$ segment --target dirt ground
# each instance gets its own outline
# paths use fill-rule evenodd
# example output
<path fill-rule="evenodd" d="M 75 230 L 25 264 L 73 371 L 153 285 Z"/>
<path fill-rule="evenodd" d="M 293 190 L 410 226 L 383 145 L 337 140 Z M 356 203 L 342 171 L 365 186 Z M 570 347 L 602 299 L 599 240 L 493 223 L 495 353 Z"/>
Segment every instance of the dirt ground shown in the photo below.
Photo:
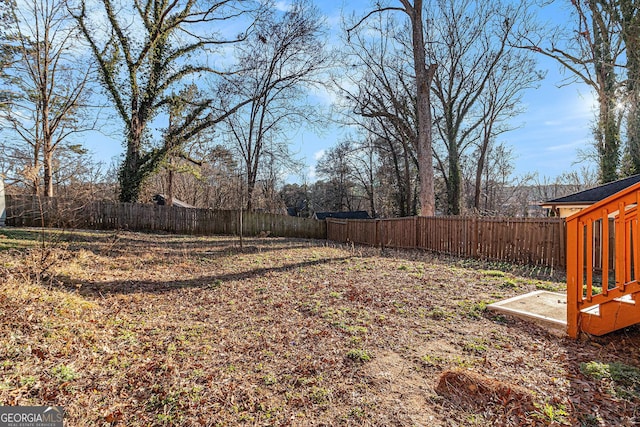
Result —
<path fill-rule="evenodd" d="M 549 333 L 539 326 L 486 311 L 487 303 L 538 289 L 563 291 L 562 275 L 542 269 L 447 258 L 416 251 L 390 251 L 316 241 L 274 238 L 246 239 L 241 250 L 237 238 L 64 231 L 0 228 L 0 405 L 58 405 L 66 408 L 66 426 L 145 426 L 149 425 L 352 426 L 519 426 L 540 425 L 631 426 L 640 424 L 640 331 L 639 325 L 602 337 L 588 337 L 575 341 Z"/>

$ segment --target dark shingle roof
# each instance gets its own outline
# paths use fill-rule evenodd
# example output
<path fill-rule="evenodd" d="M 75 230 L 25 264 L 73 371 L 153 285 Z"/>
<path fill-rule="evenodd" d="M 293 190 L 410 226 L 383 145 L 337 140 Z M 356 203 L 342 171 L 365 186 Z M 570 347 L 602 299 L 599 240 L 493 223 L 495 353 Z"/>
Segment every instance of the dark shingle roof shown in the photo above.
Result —
<path fill-rule="evenodd" d="M 348 212 L 316 212 L 315 217 L 319 220 L 323 220 L 327 218 L 346 219 L 371 219 L 366 211 L 350 211 Z"/>
<path fill-rule="evenodd" d="M 640 174 L 639 174 L 605 184 L 586 190 L 545 202 L 544 205 L 555 204 L 592 204 L 604 199 L 630 186 L 640 182 Z"/>
<path fill-rule="evenodd" d="M 152 201 L 157 204 L 160 205 L 165 205 L 167 202 L 168 197 L 163 194 L 157 194 L 153 196 Z M 191 208 L 195 208 L 195 206 L 189 204 L 175 198 L 173 200 L 173 206 L 178 207 Z"/>

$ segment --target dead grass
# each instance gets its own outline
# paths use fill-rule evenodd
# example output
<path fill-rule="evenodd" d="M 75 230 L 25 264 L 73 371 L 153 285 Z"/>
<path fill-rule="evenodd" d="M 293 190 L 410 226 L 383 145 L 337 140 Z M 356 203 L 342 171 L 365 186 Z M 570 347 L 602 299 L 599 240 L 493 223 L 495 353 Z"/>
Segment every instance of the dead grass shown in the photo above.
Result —
<path fill-rule="evenodd" d="M 433 257 L 421 252 L 380 252 L 376 249 L 329 245 L 317 240 L 249 239 L 241 251 L 232 237 L 195 237 L 125 233 L 65 232 L 58 241 L 47 281 L 36 284 L 31 279 L 34 234 L 28 230 L 2 229 L 0 260 L 0 405 L 61 405 L 67 409 L 67 426 L 111 425 L 132 426 L 161 425 L 436 425 L 636 425 L 640 420 L 638 393 L 611 393 L 613 379 L 584 374 L 580 367 L 589 362 L 640 365 L 640 329 L 636 326 L 597 340 L 575 341 L 556 337 L 531 324 L 485 312 L 486 303 L 540 288 L 563 288 L 561 283 L 542 279 L 539 271 Z M 445 376 L 449 385 L 463 384 L 454 395 L 437 384 Z M 525 405 L 514 405 L 513 391 L 527 390 Z"/>

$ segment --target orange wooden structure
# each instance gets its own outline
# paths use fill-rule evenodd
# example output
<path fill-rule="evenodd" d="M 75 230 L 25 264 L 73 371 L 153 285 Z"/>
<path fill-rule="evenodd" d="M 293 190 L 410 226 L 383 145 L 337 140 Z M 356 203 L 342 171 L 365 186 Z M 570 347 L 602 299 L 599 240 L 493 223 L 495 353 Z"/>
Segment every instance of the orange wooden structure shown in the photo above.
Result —
<path fill-rule="evenodd" d="M 637 183 L 567 218 L 567 334 L 575 339 L 581 332 L 597 335 L 602 335 L 640 322 L 640 216 L 640 183 Z"/>

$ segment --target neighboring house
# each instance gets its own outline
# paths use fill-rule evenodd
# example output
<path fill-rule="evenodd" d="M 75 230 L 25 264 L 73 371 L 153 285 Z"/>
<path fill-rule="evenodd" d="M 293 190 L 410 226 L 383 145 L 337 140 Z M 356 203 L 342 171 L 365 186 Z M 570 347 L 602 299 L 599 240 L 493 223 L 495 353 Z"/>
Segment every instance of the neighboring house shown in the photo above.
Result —
<path fill-rule="evenodd" d="M 602 200 L 630 186 L 640 182 L 640 174 L 638 174 L 583 191 L 575 193 L 559 198 L 547 201 L 541 204 L 541 207 L 550 210 L 550 216 L 557 216 L 563 218 L 569 217 L 573 214 Z"/>
<path fill-rule="evenodd" d="M 155 204 L 160 205 L 167 205 L 168 203 L 167 197 L 163 194 L 157 194 L 153 196 L 152 200 Z M 177 207 L 190 208 L 195 208 L 195 206 L 193 206 L 187 203 L 174 198 L 173 201 L 173 206 Z"/>
<path fill-rule="evenodd" d="M 321 220 L 325 220 L 326 218 L 345 219 L 371 219 L 371 218 L 366 211 L 348 211 L 346 212 L 316 212 L 313 217 L 314 219 Z"/>

